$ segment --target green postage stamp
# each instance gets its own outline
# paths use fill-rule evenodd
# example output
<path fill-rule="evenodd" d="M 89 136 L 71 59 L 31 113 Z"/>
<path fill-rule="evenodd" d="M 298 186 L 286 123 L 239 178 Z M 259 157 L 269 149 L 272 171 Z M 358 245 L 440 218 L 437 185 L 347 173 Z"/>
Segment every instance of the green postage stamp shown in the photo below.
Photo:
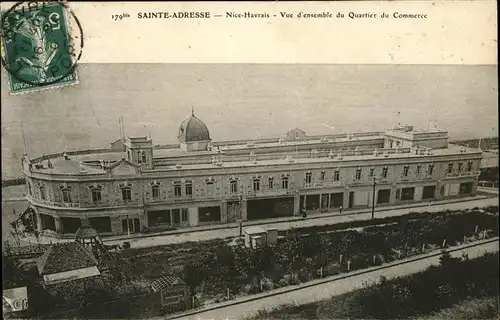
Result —
<path fill-rule="evenodd" d="M 83 44 L 83 34 L 79 21 L 73 13 L 64 2 L 43 2 L 28 1 L 19 2 L 8 10 L 2 13 L 1 21 L 2 49 L 2 65 L 8 71 L 10 94 L 19 94 L 71 85 L 78 83 L 76 66 L 82 52 Z"/>

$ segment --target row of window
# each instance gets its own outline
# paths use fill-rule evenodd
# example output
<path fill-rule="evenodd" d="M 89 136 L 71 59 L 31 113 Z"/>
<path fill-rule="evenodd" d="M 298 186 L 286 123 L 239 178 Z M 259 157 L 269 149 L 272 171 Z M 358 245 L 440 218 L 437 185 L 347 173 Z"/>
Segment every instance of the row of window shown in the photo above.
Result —
<path fill-rule="evenodd" d="M 131 185 L 125 185 L 121 187 L 123 201 L 132 201 L 132 196 Z M 97 187 L 92 187 L 91 192 L 92 201 L 95 203 L 102 201 L 102 197 L 101 188 Z M 61 188 L 62 198 L 63 202 L 72 203 L 71 188 Z M 184 183 L 184 195 L 189 197 L 193 195 L 193 183 L 189 181 Z M 181 182 L 174 182 L 174 197 L 183 197 L 182 191 L 183 187 Z M 238 179 L 230 179 L 230 194 L 238 194 Z M 160 198 L 160 186 L 154 183 L 151 187 L 152 198 L 156 199 Z M 257 192 L 261 190 L 261 178 L 255 178 L 253 181 L 253 191 Z M 206 180 L 207 194 L 209 195 L 214 193 L 214 181 Z M 289 183 L 289 177 L 283 176 L 281 179 L 281 189 L 288 189 Z M 267 185 L 268 189 L 274 189 L 275 185 L 273 176 L 267 179 Z M 361 180 L 362 174 L 362 168 L 357 168 L 354 179 L 357 181 Z M 41 200 L 46 200 L 46 192 L 45 187 L 41 186 L 39 188 Z M 312 183 L 312 172 L 306 172 L 305 179 L 306 184 Z M 333 181 L 340 181 L 340 170 L 336 169 L 333 174 Z M 388 172 L 388 166 L 383 166 L 381 173 L 381 178 L 387 178 Z M 402 176 L 407 178 L 409 174 L 409 165 L 403 167 Z M 429 164 L 427 170 L 427 175 L 432 175 L 434 171 L 434 164 Z M 449 162 L 447 173 L 453 172 L 454 164 Z M 422 169 L 422 165 L 416 165 L 416 173 L 421 175 Z M 369 177 L 375 176 L 375 168 L 369 168 Z M 472 172 L 473 162 L 469 161 L 467 165 L 467 170 Z M 320 177 L 321 182 L 325 180 L 326 172 L 322 171 Z M 458 170 L 462 172 L 463 164 L 461 161 L 458 165 Z M 28 183 L 29 191 L 31 195 L 31 184 Z"/>
<path fill-rule="evenodd" d="M 448 164 L 447 173 L 449 174 L 453 172 L 454 170 L 454 163 L 450 163 Z M 458 165 L 457 170 L 458 172 L 462 172 L 464 168 L 464 163 L 462 162 L 458 162 L 457 167 Z M 473 161 L 468 161 L 467 164 L 467 170 L 465 171 L 472 171 L 473 167 Z"/>
<path fill-rule="evenodd" d="M 140 164 L 144 163 L 145 165 L 147 162 L 147 156 L 146 151 L 137 151 L 137 163 Z M 131 152 L 129 149 L 127 152 L 128 160 L 131 161 L 132 161 L 131 156 Z"/>

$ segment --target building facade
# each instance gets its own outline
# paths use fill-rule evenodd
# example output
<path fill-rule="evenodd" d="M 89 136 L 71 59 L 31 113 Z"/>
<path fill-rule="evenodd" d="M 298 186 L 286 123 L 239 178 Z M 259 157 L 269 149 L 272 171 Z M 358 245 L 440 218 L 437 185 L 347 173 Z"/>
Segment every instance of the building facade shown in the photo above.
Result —
<path fill-rule="evenodd" d="M 298 215 L 303 210 L 311 214 L 370 207 L 375 200 L 376 207 L 473 195 L 476 191 L 482 154 L 480 150 L 448 144 L 447 131 L 417 131 L 407 126 L 381 132 L 354 133 L 320 136 L 309 136 L 301 129 L 293 129 L 280 138 L 243 141 L 212 142 L 207 126 L 193 114 L 180 124 L 177 145 L 154 146 L 151 138 L 133 137 L 119 139 L 106 149 L 66 152 L 30 159 L 24 156 L 22 162 L 29 193 L 27 197 L 36 215 L 36 226 L 39 231 L 52 230 L 51 234 L 72 235 L 86 221 L 102 235 L 135 233 L 173 228 L 186 228 L 203 225 Z"/>

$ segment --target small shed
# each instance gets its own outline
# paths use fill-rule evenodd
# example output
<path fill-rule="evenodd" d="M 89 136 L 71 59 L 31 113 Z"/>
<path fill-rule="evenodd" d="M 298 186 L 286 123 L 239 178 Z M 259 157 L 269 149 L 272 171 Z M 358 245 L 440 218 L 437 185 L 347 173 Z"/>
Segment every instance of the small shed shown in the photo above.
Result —
<path fill-rule="evenodd" d="M 272 245 L 277 244 L 278 240 L 278 229 L 276 228 L 268 228 L 266 229 L 267 233 L 267 243 L 268 245 Z"/>
<path fill-rule="evenodd" d="M 253 226 L 246 229 L 245 230 L 245 246 L 250 248 L 254 248 L 253 244 L 254 242 L 252 239 L 255 237 L 261 237 L 261 239 L 256 241 L 262 244 L 266 244 L 267 242 L 267 232 L 264 228 L 256 226 Z"/>
<path fill-rule="evenodd" d="M 190 296 L 189 287 L 179 277 L 172 275 L 166 275 L 154 281 L 151 285 L 152 292 L 157 295 L 161 303 L 163 310 L 167 313 L 171 313 L 188 309 L 190 308 Z"/>

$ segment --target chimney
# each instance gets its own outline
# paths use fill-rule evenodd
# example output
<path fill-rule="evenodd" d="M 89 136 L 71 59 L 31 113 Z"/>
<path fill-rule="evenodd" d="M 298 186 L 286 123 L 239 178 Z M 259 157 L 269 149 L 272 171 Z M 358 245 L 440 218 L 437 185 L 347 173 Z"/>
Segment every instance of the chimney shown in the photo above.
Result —
<path fill-rule="evenodd" d="M 65 160 L 70 160 L 69 156 L 65 151 L 63 155 L 63 156 Z"/>

